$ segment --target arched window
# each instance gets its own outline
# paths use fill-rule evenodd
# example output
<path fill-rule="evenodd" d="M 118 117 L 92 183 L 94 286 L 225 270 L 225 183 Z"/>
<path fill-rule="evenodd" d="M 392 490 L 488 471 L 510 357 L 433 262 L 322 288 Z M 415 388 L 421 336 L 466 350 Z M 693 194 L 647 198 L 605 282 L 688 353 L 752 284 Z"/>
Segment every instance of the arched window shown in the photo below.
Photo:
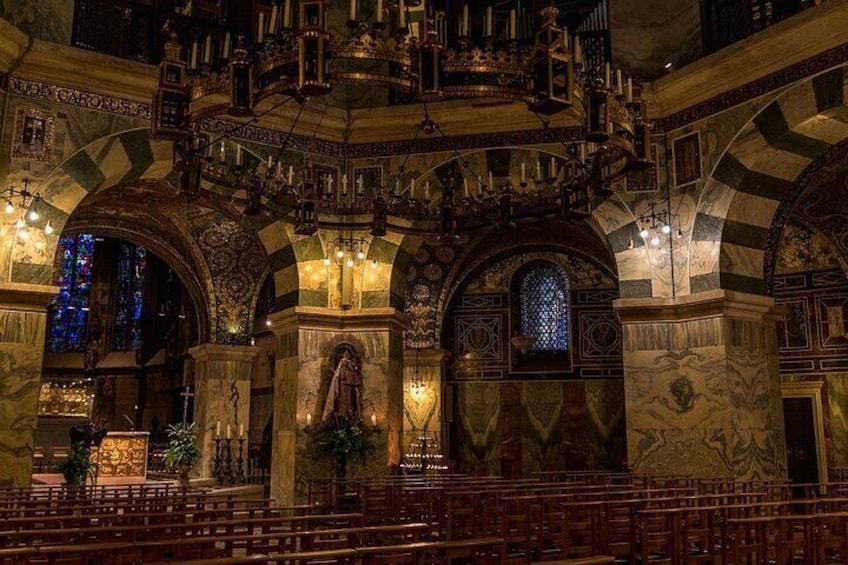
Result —
<path fill-rule="evenodd" d="M 118 351 L 128 351 L 140 348 L 142 340 L 140 322 L 143 313 L 145 298 L 145 280 L 147 273 L 147 252 L 145 248 L 126 242 L 121 242 L 118 249 L 117 289 L 115 303 L 115 311 L 113 337 L 113 350 Z"/>
<path fill-rule="evenodd" d="M 520 326 L 522 336 L 535 338 L 535 343 L 530 351 L 540 353 L 568 351 L 569 341 L 569 291 L 567 278 L 559 267 L 551 263 L 539 261 L 530 265 L 520 275 Z"/>
<path fill-rule="evenodd" d="M 58 353 L 83 351 L 86 344 L 86 332 L 89 309 L 89 297 L 92 280 L 95 237 L 89 233 L 73 236 L 65 236 L 60 239 L 58 251 L 61 263 L 58 282 L 59 292 L 50 307 L 50 324 L 48 344 L 50 352 Z"/>

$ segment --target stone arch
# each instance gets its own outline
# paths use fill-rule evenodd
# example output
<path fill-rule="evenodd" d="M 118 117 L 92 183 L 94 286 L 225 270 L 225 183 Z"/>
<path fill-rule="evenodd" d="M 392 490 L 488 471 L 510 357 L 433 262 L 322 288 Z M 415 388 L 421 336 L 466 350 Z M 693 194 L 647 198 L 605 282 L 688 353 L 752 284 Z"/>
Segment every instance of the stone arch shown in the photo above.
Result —
<path fill-rule="evenodd" d="M 689 281 L 691 294 L 720 288 L 761 295 L 766 293 L 767 257 L 775 252 L 782 226 L 803 188 L 799 180 L 821 165 L 833 148 L 848 138 L 848 116 L 845 105 L 848 86 L 844 66 L 825 72 L 792 87 L 763 108 L 738 133 L 717 163 L 707 180 L 698 204 L 689 251 Z M 775 223 L 780 225 L 776 235 L 769 233 Z"/>

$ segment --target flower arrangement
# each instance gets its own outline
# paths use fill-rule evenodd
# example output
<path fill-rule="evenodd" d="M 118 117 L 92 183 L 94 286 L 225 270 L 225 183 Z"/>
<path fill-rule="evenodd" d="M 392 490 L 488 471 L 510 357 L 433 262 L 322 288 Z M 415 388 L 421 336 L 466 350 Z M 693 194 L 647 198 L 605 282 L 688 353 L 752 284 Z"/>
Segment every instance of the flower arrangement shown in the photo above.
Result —
<path fill-rule="evenodd" d="M 366 426 L 361 420 L 335 416 L 330 419 L 322 422 L 312 428 L 311 433 L 313 440 L 320 453 L 329 453 L 333 455 L 336 468 L 336 475 L 339 479 L 345 476 L 347 463 L 350 456 L 359 456 L 364 464 L 371 447 L 369 443 L 369 437 L 377 431 L 372 427 Z"/>

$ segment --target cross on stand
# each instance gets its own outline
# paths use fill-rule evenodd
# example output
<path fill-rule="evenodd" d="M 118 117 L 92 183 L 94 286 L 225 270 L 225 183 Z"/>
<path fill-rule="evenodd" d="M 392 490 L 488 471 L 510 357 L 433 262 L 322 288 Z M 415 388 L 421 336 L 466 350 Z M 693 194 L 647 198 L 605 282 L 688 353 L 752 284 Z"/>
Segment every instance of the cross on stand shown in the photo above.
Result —
<path fill-rule="evenodd" d="M 184 399 L 183 404 L 183 411 L 182 424 L 184 428 L 187 424 L 187 416 L 190 399 L 196 395 L 190 391 L 190 387 L 187 385 L 184 391 L 179 394 Z"/>

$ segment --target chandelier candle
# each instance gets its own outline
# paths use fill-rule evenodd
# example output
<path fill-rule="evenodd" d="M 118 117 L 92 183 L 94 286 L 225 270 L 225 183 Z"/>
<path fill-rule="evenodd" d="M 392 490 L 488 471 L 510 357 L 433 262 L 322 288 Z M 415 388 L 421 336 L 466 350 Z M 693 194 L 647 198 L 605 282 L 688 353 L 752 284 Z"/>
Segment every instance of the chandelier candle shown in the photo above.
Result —
<path fill-rule="evenodd" d="M 284 6 L 283 21 L 283 26 L 286 30 L 291 28 L 291 0 L 285 0 Z"/>

